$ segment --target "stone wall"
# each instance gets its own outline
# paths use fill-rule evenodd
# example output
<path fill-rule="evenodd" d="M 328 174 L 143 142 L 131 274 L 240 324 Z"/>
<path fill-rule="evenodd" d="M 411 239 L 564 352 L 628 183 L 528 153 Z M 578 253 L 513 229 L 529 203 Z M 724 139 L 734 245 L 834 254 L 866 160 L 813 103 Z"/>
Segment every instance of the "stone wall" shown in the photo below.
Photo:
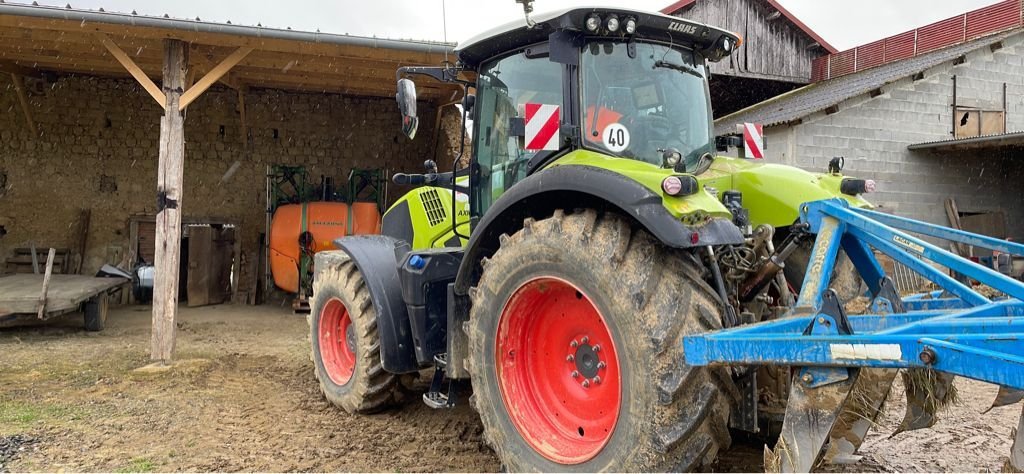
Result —
<path fill-rule="evenodd" d="M 6 175 L 6 185 L 0 192 L 0 224 L 7 234 L 0 236 L 0 256 L 7 257 L 13 248 L 27 246 L 31 240 L 39 247 L 72 247 L 72 224 L 82 209 L 92 210 L 83 273 L 90 273 L 128 252 L 128 216 L 155 213 L 160 108 L 134 81 L 82 76 L 29 81 L 31 110 L 41 134 L 32 137 L 8 76 L 0 74 L 0 180 Z M 419 172 L 424 158 L 433 154 L 435 109 L 421 103 L 421 129 L 414 141 L 400 134 L 400 117 L 393 100 L 255 89 L 246 94 L 246 113 L 252 144 L 247 152 L 242 140 L 236 91 L 214 86 L 188 108 L 185 123 L 186 150 L 183 208 L 186 217 L 223 219 L 240 226 L 242 249 L 247 256 L 256 254 L 258 237 L 265 227 L 265 171 L 270 164 L 306 165 L 314 182 L 324 173 L 343 185 L 350 168 L 381 168 Z M 443 132 L 439 161 L 451 162 L 449 141 Z M 446 114 L 442 129 L 451 130 L 449 122 L 458 120 L 458 114 Z M 389 195 L 392 201 L 404 190 L 392 185 Z"/>
<path fill-rule="evenodd" d="M 1024 202 L 1024 153 L 1020 149 L 1002 150 L 980 149 L 951 152 L 910 151 L 906 148 L 911 144 L 951 139 L 953 88 L 952 76 L 957 75 L 957 100 L 959 104 L 994 109 L 1002 108 L 1003 82 L 1007 89 L 1007 132 L 1024 130 L 1024 34 L 1004 39 L 1002 48 L 995 51 L 985 47 L 969 53 L 960 65 L 951 61 L 926 71 L 923 78 L 906 77 L 881 87 L 882 94 L 875 97 L 866 94 L 843 101 L 834 113 L 819 112 L 806 117 L 797 125 L 766 128 L 767 157 L 771 160 L 823 173 L 831 156 L 844 156 L 846 160 L 845 174 L 877 180 L 879 191 L 867 198 L 900 215 L 944 225 L 948 223 L 944 207 L 945 197 L 955 198 L 961 212 L 1005 211 L 1007 218 L 1007 229 L 1011 236 L 1024 238 L 1024 220 L 1020 217 Z"/>

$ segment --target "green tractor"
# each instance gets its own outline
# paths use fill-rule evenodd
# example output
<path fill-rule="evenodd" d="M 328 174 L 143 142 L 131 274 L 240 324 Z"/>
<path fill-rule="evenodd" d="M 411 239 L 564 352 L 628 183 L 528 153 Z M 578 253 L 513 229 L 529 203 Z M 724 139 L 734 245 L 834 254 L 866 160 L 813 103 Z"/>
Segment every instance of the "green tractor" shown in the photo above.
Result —
<path fill-rule="evenodd" d="M 730 445 L 733 430 L 757 431 L 780 421 L 780 407 L 767 406 L 758 390 L 777 392 L 784 405 L 788 375 L 685 365 L 682 336 L 776 318 L 790 307 L 807 263 L 810 240 L 797 223 L 801 203 L 837 197 L 856 207 L 870 206 L 861 197 L 874 183 L 842 177 L 837 168 L 822 174 L 756 161 L 715 155 L 735 138 L 713 138 L 707 64 L 726 58 L 742 40 L 728 31 L 670 16 L 618 8 L 574 8 L 532 18 L 526 2 L 527 21 L 496 28 L 459 46 L 455 65 L 400 68 L 397 95 L 406 134 L 413 138 L 418 122 L 413 74 L 476 89 L 462 103 L 472 122 L 472 155 L 467 167 L 440 174 L 431 162 L 425 174 L 396 174 L 395 183 L 421 185 L 398 200 L 383 217 L 383 235 L 341 238 L 337 250 L 317 253 L 310 327 L 315 372 L 326 398 L 350 413 L 370 413 L 397 400 L 401 376 L 434 367 L 434 379 L 423 401 L 436 408 L 453 407 L 459 381 L 472 380 L 471 403 L 482 419 L 485 437 L 509 470 L 649 471 L 698 469 Z"/>

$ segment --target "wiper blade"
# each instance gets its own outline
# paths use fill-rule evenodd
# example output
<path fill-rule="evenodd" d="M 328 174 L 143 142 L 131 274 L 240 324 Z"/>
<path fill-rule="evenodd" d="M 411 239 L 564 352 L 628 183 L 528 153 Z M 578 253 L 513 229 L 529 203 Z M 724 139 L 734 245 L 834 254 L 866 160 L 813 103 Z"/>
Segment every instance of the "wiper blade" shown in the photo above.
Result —
<path fill-rule="evenodd" d="M 697 69 L 687 65 L 681 64 L 677 64 L 662 60 L 659 60 L 654 63 L 654 68 L 666 68 L 692 75 L 701 79 L 704 79 L 704 75 Z"/>

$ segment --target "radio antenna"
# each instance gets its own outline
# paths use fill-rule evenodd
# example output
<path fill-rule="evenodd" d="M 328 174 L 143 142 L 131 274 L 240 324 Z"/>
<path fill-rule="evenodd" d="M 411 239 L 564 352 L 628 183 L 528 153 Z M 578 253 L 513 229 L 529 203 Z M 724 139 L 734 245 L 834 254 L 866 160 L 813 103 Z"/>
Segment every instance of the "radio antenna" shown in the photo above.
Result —
<path fill-rule="evenodd" d="M 445 61 L 446 66 L 449 62 L 448 55 L 448 50 L 447 45 L 448 41 L 447 37 L 446 18 L 446 9 L 445 0 L 441 0 L 442 4 L 442 14 L 443 36 L 443 40 L 446 45 L 444 49 Z"/>

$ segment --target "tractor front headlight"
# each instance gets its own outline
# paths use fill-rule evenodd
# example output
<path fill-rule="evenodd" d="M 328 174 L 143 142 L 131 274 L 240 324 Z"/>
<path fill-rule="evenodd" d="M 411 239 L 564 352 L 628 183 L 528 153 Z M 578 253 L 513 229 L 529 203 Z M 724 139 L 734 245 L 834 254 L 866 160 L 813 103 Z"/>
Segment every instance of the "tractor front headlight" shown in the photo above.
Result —
<path fill-rule="evenodd" d="M 634 34 L 636 30 L 636 26 L 637 26 L 635 18 L 628 18 L 624 24 L 624 29 L 625 33 L 630 34 Z"/>
<path fill-rule="evenodd" d="M 606 29 L 607 28 L 609 32 L 614 32 L 618 31 L 620 24 L 619 19 L 613 15 L 608 18 L 606 25 Z"/>
<path fill-rule="evenodd" d="M 601 20 L 599 16 L 595 14 L 592 14 L 586 19 L 585 24 L 586 29 L 591 32 L 596 32 L 601 24 Z"/>

